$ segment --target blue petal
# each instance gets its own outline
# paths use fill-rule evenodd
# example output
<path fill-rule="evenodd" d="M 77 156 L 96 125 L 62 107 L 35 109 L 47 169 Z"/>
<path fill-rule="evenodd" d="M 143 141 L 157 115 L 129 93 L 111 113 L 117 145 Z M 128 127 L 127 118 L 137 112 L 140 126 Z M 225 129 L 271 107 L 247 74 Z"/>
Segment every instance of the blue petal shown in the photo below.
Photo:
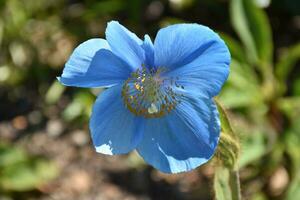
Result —
<path fill-rule="evenodd" d="M 141 46 L 143 42 L 143 41 L 139 39 L 136 35 L 128 30 L 117 22 L 115 21 L 111 21 L 113 22 L 109 22 L 106 31 L 106 38 L 110 46 L 113 53 L 122 59 L 129 64 L 132 68 L 134 70 L 140 67 L 142 64 L 145 58 L 144 51 Z"/>
<path fill-rule="evenodd" d="M 198 66 L 194 66 L 190 65 L 182 67 L 168 73 L 168 76 L 173 77 L 178 77 L 177 84 L 184 86 L 184 90 L 189 93 L 193 93 L 196 95 L 204 95 L 207 97 L 213 97 L 219 94 L 220 90 L 227 79 L 229 72 L 229 68 L 227 64 L 212 65 L 207 67 L 203 66 L 199 67 Z"/>
<path fill-rule="evenodd" d="M 142 45 L 143 48 L 145 52 L 145 62 L 146 68 L 147 66 L 150 70 L 153 66 L 154 68 L 154 47 L 150 37 L 148 36 L 150 35 L 145 35 L 143 44 Z"/>
<path fill-rule="evenodd" d="M 146 120 L 144 136 L 137 148 L 139 153 L 145 160 L 147 162 L 159 170 L 166 173 L 176 173 L 189 171 L 207 162 L 211 158 L 215 151 L 219 139 L 220 129 L 220 125 L 218 113 L 212 100 L 207 100 L 193 99 L 191 103 L 186 101 L 179 105 L 176 110 L 172 112 L 167 116 L 163 118 Z"/>
<path fill-rule="evenodd" d="M 227 78 L 229 73 L 230 55 L 229 51 L 223 40 L 214 32 L 207 27 L 196 24 L 181 24 L 179 25 L 174 25 L 160 30 L 155 40 L 154 46 L 155 50 L 155 65 L 161 67 L 166 67 L 168 70 L 168 75 L 179 77 L 179 83 L 189 88 L 186 89 L 197 90 L 200 92 L 205 93 L 210 97 L 217 95 Z"/>
<path fill-rule="evenodd" d="M 61 83 L 68 86 L 87 87 L 98 87 L 111 86 L 122 82 L 127 79 L 130 73 L 131 73 L 131 69 L 126 63 L 110 52 L 108 43 L 103 39 L 91 39 L 79 45 L 74 51 L 65 65 L 62 75 L 58 78 Z"/>
<path fill-rule="evenodd" d="M 212 46 L 218 45 L 224 52 L 229 52 L 225 44 L 215 32 L 208 28 L 208 27 L 196 24 L 178 24 L 176 25 L 169 26 L 160 30 L 157 35 L 154 43 L 155 55 L 155 65 L 164 67 L 173 68 L 179 67 L 188 63 L 192 61 L 199 56 L 207 51 L 209 48 L 213 47 L 216 51 L 216 48 Z M 208 52 L 213 53 L 213 50 Z M 224 59 L 228 61 L 228 58 Z"/>
<path fill-rule="evenodd" d="M 92 136 L 93 143 L 95 147 L 97 152 L 110 155 L 117 154 L 122 154 L 127 153 L 135 148 L 140 141 L 142 137 L 143 129 L 143 119 L 139 118 L 135 116 L 129 111 L 125 107 L 122 100 L 121 95 L 121 86 L 117 85 L 106 90 L 101 94 L 98 97 L 94 105 L 90 122 L 90 128 Z"/>

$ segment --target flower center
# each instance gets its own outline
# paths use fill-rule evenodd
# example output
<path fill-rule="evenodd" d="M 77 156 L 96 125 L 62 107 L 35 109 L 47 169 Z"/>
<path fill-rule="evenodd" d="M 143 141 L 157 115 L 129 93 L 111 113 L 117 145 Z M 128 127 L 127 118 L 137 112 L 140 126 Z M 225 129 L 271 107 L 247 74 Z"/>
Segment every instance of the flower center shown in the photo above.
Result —
<path fill-rule="evenodd" d="M 161 117 L 167 114 L 173 110 L 180 101 L 180 100 L 183 95 L 179 93 L 180 89 L 183 89 L 183 86 L 178 85 L 176 81 L 179 78 L 166 78 L 161 76 L 162 72 L 164 71 L 163 68 L 149 70 L 143 66 L 142 68 L 132 73 L 131 75 L 125 82 L 122 89 L 122 95 L 124 102 L 125 106 L 134 114 L 138 116 L 142 116 L 146 118 L 156 118 Z M 174 86 L 176 89 L 174 92 Z"/>

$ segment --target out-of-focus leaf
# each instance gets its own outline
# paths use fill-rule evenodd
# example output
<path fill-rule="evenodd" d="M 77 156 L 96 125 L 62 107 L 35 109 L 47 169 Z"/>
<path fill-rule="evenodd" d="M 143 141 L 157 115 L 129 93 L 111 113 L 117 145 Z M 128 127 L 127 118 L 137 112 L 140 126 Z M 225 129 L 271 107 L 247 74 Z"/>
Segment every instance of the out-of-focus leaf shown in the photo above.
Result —
<path fill-rule="evenodd" d="M 284 140 L 286 147 L 286 149 L 285 149 L 288 155 L 289 155 L 292 162 L 292 169 L 293 169 L 291 173 L 294 175 L 295 175 L 298 173 L 300 173 L 299 171 L 300 163 L 300 153 L 299 155 L 300 149 L 300 134 L 299 127 L 296 128 L 289 131 L 285 132 L 285 136 Z"/>
<path fill-rule="evenodd" d="M 271 2 L 271 0 L 253 0 L 254 2 L 258 7 L 265 8 L 269 6 Z"/>
<path fill-rule="evenodd" d="M 27 19 L 28 19 L 28 16 L 21 1 L 17 0 L 9 0 L 11 1 L 7 1 L 7 7 L 8 15 L 4 15 L 5 23 L 9 25 L 7 26 L 5 26 L 5 28 L 10 36 L 17 35 L 19 31 L 18 30 L 25 24 Z"/>
<path fill-rule="evenodd" d="M 0 143 L 0 168 L 5 166 L 12 165 L 16 163 L 24 161 L 27 159 L 26 155 L 22 150 L 15 148 L 13 148 L 10 146 L 3 144 Z"/>
<path fill-rule="evenodd" d="M 300 78 L 296 80 L 295 80 L 293 84 L 293 94 L 296 96 L 300 96 Z"/>
<path fill-rule="evenodd" d="M 10 67 L 5 65 L 4 66 L 0 66 L 0 82 L 5 81 L 8 79 L 9 79 L 9 78 L 11 71 Z"/>
<path fill-rule="evenodd" d="M 176 10 L 182 10 L 190 7 L 194 5 L 195 0 L 169 0 L 170 2 L 171 7 Z"/>
<path fill-rule="evenodd" d="M 12 60 L 15 66 L 22 67 L 26 66 L 29 62 L 29 57 L 30 57 L 28 53 L 28 48 L 25 47 L 27 46 L 23 44 L 18 42 L 11 42 L 9 46 L 10 53 Z"/>
<path fill-rule="evenodd" d="M 126 2 L 122 0 L 105 0 L 101 1 L 95 2 L 89 6 L 88 5 L 88 9 L 85 10 L 84 16 L 87 20 L 93 18 L 100 16 L 106 16 L 120 11 L 125 8 L 126 8 Z"/>
<path fill-rule="evenodd" d="M 285 81 L 292 70 L 296 63 L 300 58 L 300 43 L 299 43 L 294 46 L 289 48 L 283 52 L 279 59 L 279 61 L 276 65 L 275 68 L 275 72 L 278 79 L 282 81 Z"/>
<path fill-rule="evenodd" d="M 231 63 L 231 70 L 229 78 L 220 94 L 220 98 L 226 107 L 233 108 L 250 106 L 251 107 L 261 105 L 263 102 L 263 97 L 259 85 L 255 72 L 248 66 L 237 61 L 233 59 Z"/>
<path fill-rule="evenodd" d="M 253 195 L 254 196 L 249 199 L 251 200 L 268 200 L 267 196 L 263 193 L 261 192 L 257 193 L 256 193 Z"/>
<path fill-rule="evenodd" d="M 67 107 L 64 111 L 63 114 L 64 119 L 68 121 L 74 120 L 76 118 L 82 115 L 89 116 L 91 111 L 91 108 L 95 100 L 95 97 L 90 92 L 86 91 L 82 91 L 75 95 L 75 96 L 73 100 Z"/>
<path fill-rule="evenodd" d="M 229 86 L 228 88 L 224 89 L 224 91 L 220 94 L 220 98 L 226 107 L 233 108 L 238 108 L 250 106 L 253 107 L 253 105 L 256 105 L 257 99 L 255 99 L 255 96 L 259 97 L 260 100 L 260 94 L 259 94 L 255 92 L 253 97 L 251 94 L 251 92 L 241 92 L 239 89 L 235 88 Z"/>
<path fill-rule="evenodd" d="M 242 145 L 241 143 L 242 148 L 241 155 L 239 162 L 240 167 L 243 167 L 247 165 L 260 158 L 268 152 L 266 152 L 267 148 L 264 139 L 264 134 L 260 133 L 262 132 L 256 132 L 254 131 L 250 134 L 245 135 L 241 141 Z"/>
<path fill-rule="evenodd" d="M 299 155 L 300 149 L 300 125 L 299 121 L 300 117 L 300 111 L 298 116 L 297 116 L 290 122 L 291 124 L 290 128 L 284 132 L 284 138 L 285 150 L 287 154 L 290 158 L 291 162 L 291 170 L 290 172 L 292 176 L 292 179 L 298 175 L 299 177 L 300 175 L 300 170 L 299 172 L 300 162 L 300 153 Z M 300 110 L 300 109 L 298 110 L 299 112 Z"/>
<path fill-rule="evenodd" d="M 4 28 L 4 24 L 2 20 L 0 18 L 0 46 L 1 48 L 3 38 Z"/>
<path fill-rule="evenodd" d="M 276 104 L 278 108 L 288 116 L 291 120 L 295 120 L 299 121 L 300 113 L 300 97 L 286 97 L 278 99 Z"/>
<path fill-rule="evenodd" d="M 6 0 L 0 0 L 0 9 L 1 9 L 5 6 Z"/>
<path fill-rule="evenodd" d="M 237 41 L 230 36 L 225 33 L 219 33 L 220 37 L 224 40 L 228 47 L 230 51 L 232 58 L 240 62 L 241 63 L 246 63 L 247 59 L 244 50 L 238 41 Z"/>
<path fill-rule="evenodd" d="M 58 173 L 56 166 L 51 162 L 41 158 L 36 157 L 32 157 L 28 155 L 21 149 L 12 146 L 7 144 L 0 144 L 0 190 L 13 191 L 22 191 L 31 190 L 39 186 L 56 177 Z"/>
<path fill-rule="evenodd" d="M 13 65 L 9 65 L 9 64 L 0 67 L 0 73 L 2 72 L 2 74 L 0 74 L 0 82 L 3 81 L 5 84 L 15 86 L 20 84 L 27 78 L 28 72 L 26 69 L 22 69 L 17 67 Z"/>
<path fill-rule="evenodd" d="M 63 118 L 68 121 L 74 120 L 76 118 L 82 114 L 83 108 L 82 104 L 79 102 L 75 100 L 71 102 L 63 112 Z"/>
<path fill-rule="evenodd" d="M 13 165 L 7 166 L 3 169 L 0 175 L 0 187 L 5 190 L 24 191 L 33 189 L 39 186 L 56 177 L 57 173 L 56 167 L 50 162 L 40 159 L 31 159 L 23 162 L 17 163 Z"/>
<path fill-rule="evenodd" d="M 285 199 L 288 200 L 294 200 L 298 198 L 299 196 L 300 198 L 300 173 L 298 173 L 298 174 L 295 178 L 291 183 L 288 189 L 287 194 Z"/>
<path fill-rule="evenodd" d="M 281 140 L 280 140 L 273 144 L 272 145 L 272 151 L 269 151 L 268 154 L 268 163 L 267 161 L 264 165 L 264 170 L 271 173 L 278 169 L 278 166 L 280 166 L 283 158 L 284 158 L 284 145 L 283 145 Z"/>
<path fill-rule="evenodd" d="M 250 0 L 231 0 L 231 4 L 230 8 L 231 18 L 232 24 L 242 41 L 246 48 L 249 55 L 250 60 L 254 63 L 258 61 L 263 61 L 257 64 L 260 67 L 265 67 L 267 63 L 272 63 L 273 45 L 270 25 L 264 11 L 259 8 Z"/>
<path fill-rule="evenodd" d="M 256 49 L 255 42 L 248 25 L 247 18 L 246 14 L 245 14 L 243 2 L 242 0 L 231 0 L 230 15 L 231 13 L 231 22 L 236 31 L 246 47 L 249 54 L 250 61 L 251 60 L 256 62 L 258 54 Z"/>
<path fill-rule="evenodd" d="M 47 92 L 45 96 L 46 103 L 51 104 L 56 103 L 58 101 L 65 89 L 65 87 L 57 81 L 55 80 L 50 87 Z"/>
<path fill-rule="evenodd" d="M 91 113 L 92 105 L 93 105 L 95 100 L 95 96 L 88 91 L 80 93 L 79 93 L 77 97 L 78 101 L 82 104 L 83 108 L 83 112 L 84 112 L 83 114 L 89 117 Z M 102 93 L 98 94 L 98 95 L 102 95 L 100 94 Z"/>

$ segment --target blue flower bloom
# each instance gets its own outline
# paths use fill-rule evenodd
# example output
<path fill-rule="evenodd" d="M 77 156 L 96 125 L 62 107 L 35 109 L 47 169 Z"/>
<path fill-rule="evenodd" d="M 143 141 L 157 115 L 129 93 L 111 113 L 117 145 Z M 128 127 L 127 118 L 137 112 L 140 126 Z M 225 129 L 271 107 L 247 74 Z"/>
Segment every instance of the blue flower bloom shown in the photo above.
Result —
<path fill-rule="evenodd" d="M 104 87 L 108 88 L 98 97 L 94 105 L 90 122 L 90 127 L 93 143 L 97 152 L 110 155 L 127 153 L 135 149 L 144 159 L 148 163 L 163 172 L 170 173 L 177 173 L 191 170 L 206 162 L 212 157 L 218 143 L 220 132 L 220 121 L 213 97 L 217 95 L 229 75 L 230 54 L 223 40 L 213 31 L 205 26 L 194 24 L 184 24 L 172 25 L 162 29 L 158 33 L 153 44 L 148 34 L 142 40 L 117 22 L 113 21 L 108 24 L 106 31 L 106 39 L 91 39 L 79 45 L 72 54 L 66 64 L 61 77 L 58 78 L 61 83 L 68 86 L 85 87 Z"/>

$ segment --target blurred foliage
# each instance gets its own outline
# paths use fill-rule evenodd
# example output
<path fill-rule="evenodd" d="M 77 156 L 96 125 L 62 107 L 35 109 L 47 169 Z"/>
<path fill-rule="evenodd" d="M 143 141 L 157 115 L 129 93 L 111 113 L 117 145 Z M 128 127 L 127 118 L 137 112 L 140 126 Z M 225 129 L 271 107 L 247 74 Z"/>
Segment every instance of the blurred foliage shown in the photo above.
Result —
<path fill-rule="evenodd" d="M 300 43 L 296 44 L 292 47 L 288 48 L 275 59 L 273 59 L 274 52 L 274 46 L 272 38 L 272 30 L 267 16 L 265 12 L 256 6 L 253 2 L 244 0 L 231 0 L 230 5 L 230 14 L 233 27 L 240 39 L 241 43 L 223 32 L 221 35 L 228 45 L 232 54 L 231 73 L 227 84 L 221 94 L 220 99 L 227 107 L 232 109 L 237 119 L 233 120 L 237 133 L 240 133 L 242 140 L 242 150 L 240 162 L 240 167 L 254 170 L 257 176 L 270 177 L 280 166 L 284 166 L 289 172 L 290 178 L 290 189 L 287 190 L 286 198 L 290 198 L 293 192 L 293 198 L 299 198 L 299 189 L 294 189 L 297 188 L 300 165 L 298 156 L 300 151 L 300 130 L 294 127 L 299 125 L 300 117 L 299 108 L 300 102 L 296 94 L 288 91 L 289 84 L 293 85 L 298 81 L 300 76 L 293 80 L 289 78 L 300 58 L 300 51 L 299 47 Z M 252 173 L 248 178 L 248 180 L 254 179 Z M 291 163 L 286 161 L 290 159 Z M 263 189 L 263 183 L 260 188 Z"/>
<path fill-rule="evenodd" d="M 40 157 L 30 156 L 18 146 L 24 137 L 21 133 L 26 132 L 29 136 L 33 128 L 44 129 L 49 119 L 60 118 L 70 129 L 86 127 L 93 102 L 101 90 L 93 89 L 64 88 L 55 79 L 60 75 L 64 64 L 71 52 L 81 42 L 92 37 L 103 37 L 107 21 L 114 19 L 120 21 L 141 37 L 147 32 L 154 38 L 158 29 L 169 24 L 191 22 L 205 24 L 218 31 L 229 47 L 232 55 L 231 74 L 219 97 L 220 102 L 229 110 L 228 114 L 234 132 L 239 134 L 241 151 L 238 164 L 241 174 L 242 193 L 250 200 L 279 199 L 295 199 L 300 198 L 300 79 L 299 61 L 300 55 L 299 21 L 300 9 L 298 0 L 187 0 L 76 0 L 0 0 L 0 123 L 14 124 L 16 117 L 21 116 L 29 117 L 33 112 L 42 116 L 38 123 L 30 123 L 27 129 L 19 131 L 20 135 L 3 137 L 0 129 L 0 140 L 6 141 L 0 145 L 0 192 L 26 191 L 36 188 L 55 177 L 57 170 L 52 162 Z M 281 169 L 287 173 L 288 184 L 281 187 L 282 192 L 276 193 L 270 185 L 276 172 Z M 140 169 L 144 167 L 134 155 L 130 155 L 128 159 L 131 167 Z M 221 171 L 219 179 L 223 182 L 227 172 Z M 228 187 L 222 184 L 215 187 Z"/>
<path fill-rule="evenodd" d="M 43 185 L 57 176 L 58 172 L 54 164 L 49 161 L 47 161 L 43 158 L 35 157 L 28 155 L 21 149 L 4 144 L 0 144 L 0 192 L 16 191 L 22 191 L 31 190 Z"/>

